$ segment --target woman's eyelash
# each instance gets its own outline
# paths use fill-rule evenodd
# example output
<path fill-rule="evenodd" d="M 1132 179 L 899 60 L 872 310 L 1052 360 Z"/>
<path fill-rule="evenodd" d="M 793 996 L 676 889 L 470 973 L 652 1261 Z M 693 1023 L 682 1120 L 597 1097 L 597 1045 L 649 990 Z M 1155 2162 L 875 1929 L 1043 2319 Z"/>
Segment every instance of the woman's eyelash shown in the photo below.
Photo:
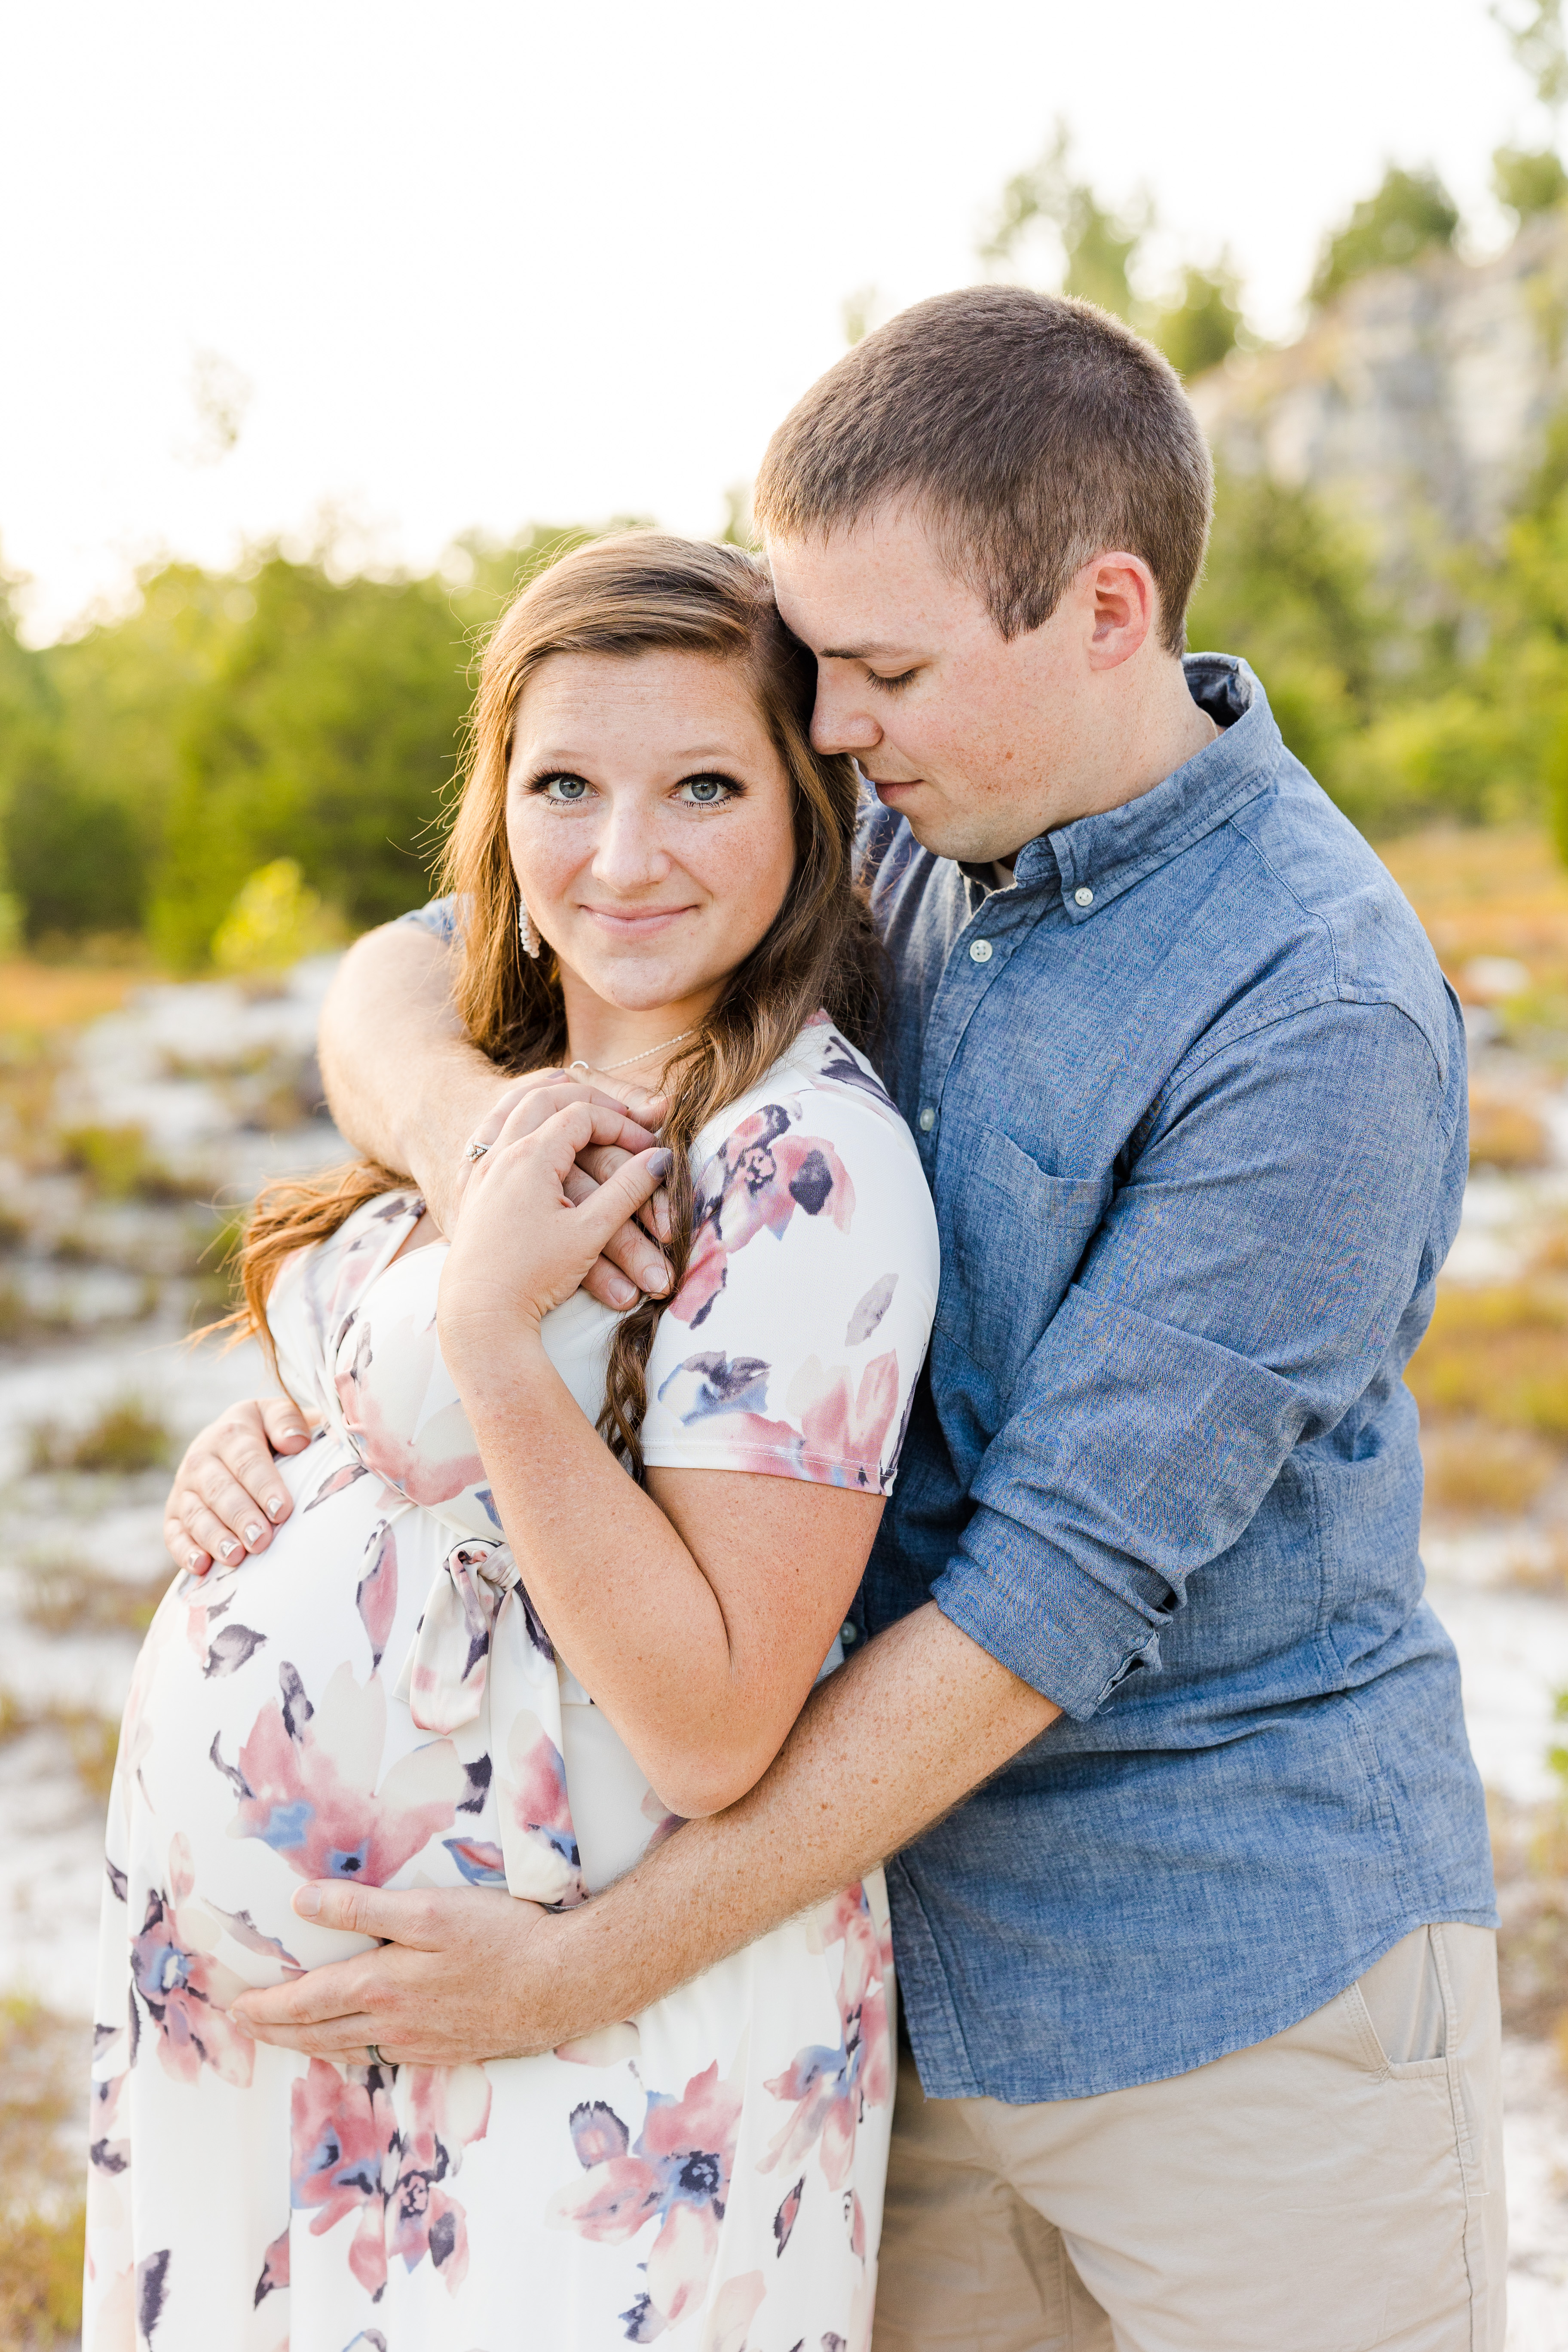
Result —
<path fill-rule="evenodd" d="M 917 674 L 917 669 L 913 667 L 903 673 L 886 677 L 871 672 L 872 681 L 886 690 L 896 692 L 908 685 Z"/>
<path fill-rule="evenodd" d="M 687 805 L 711 808 L 728 805 L 742 795 L 744 788 L 737 780 L 720 772 L 701 772 L 682 777 L 678 790 L 684 792 L 690 787 L 717 786 L 722 789 L 712 797 L 703 800 L 687 802 Z"/>
<path fill-rule="evenodd" d="M 567 796 L 566 801 L 556 804 L 572 804 L 585 797 L 589 789 L 585 779 L 569 772 L 551 771 L 535 777 L 529 786 L 530 793 L 546 798 L 552 786 L 563 784 L 581 787 L 580 793 Z"/>

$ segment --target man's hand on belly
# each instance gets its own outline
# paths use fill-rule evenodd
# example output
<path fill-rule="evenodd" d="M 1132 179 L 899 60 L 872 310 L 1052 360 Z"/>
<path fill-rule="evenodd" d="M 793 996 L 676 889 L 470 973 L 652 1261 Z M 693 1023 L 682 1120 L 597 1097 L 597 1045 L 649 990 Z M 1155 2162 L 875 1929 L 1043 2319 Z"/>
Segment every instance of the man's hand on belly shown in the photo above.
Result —
<path fill-rule="evenodd" d="M 381 1949 L 325 1966 L 272 1991 L 244 1994 L 231 2014 L 255 2038 L 360 2064 L 373 2042 L 394 2062 L 444 2065 L 553 2050 L 629 2018 L 756 1937 L 826 1900 L 913 1839 L 1047 1727 L 1059 1710 L 972 1642 L 930 1602 L 873 1639 L 816 1688 L 777 1759 L 751 1791 L 725 1812 L 689 1822 L 650 1849 L 624 1877 L 576 1907 L 556 1915 L 502 1893 L 466 1889 L 400 1894 L 331 1880 L 300 1889 L 295 1906 L 322 1924 L 386 1939 Z"/>
<path fill-rule="evenodd" d="M 533 1951 L 525 1972 L 523 1952 L 555 1923 L 545 1908 L 502 1893 L 477 1888 L 405 1893 L 327 1882 L 302 1890 L 295 1907 L 325 1926 L 384 1938 L 380 1948 L 321 1967 L 270 1990 L 247 1992 L 231 2008 L 234 2021 L 257 2041 L 360 2064 L 372 2042 L 394 2063 L 449 2066 L 552 2047 L 558 2038 L 528 1987 L 540 1977 Z"/>

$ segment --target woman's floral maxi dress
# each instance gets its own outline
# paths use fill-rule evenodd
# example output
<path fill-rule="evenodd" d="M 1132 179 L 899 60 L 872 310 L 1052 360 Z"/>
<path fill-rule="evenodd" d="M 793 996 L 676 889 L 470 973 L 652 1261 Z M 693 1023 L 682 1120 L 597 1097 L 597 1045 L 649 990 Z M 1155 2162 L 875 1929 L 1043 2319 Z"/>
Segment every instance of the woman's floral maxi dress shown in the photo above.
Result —
<path fill-rule="evenodd" d="M 394 1260 L 421 1206 L 403 1192 L 363 1207 L 330 1242 L 289 1262 L 271 1307 L 285 1382 L 321 1430 L 304 1454 L 279 1465 L 297 1508 L 264 1556 L 171 1588 L 148 1634 L 128 1704 L 110 1808 L 98 2003 L 85 2343 L 88 2352 L 585 2352 L 665 2338 L 693 2352 L 862 2352 L 869 2340 L 892 2087 L 890 1951 L 880 1875 L 760 1941 L 637 2019 L 548 2055 L 443 2070 L 341 2065 L 250 2042 L 226 2015 L 237 1992 L 364 1948 L 364 1940 L 310 1926 L 289 1907 L 300 1882 L 334 1874 L 401 1887 L 488 1886 L 563 1906 L 616 1876 L 669 1824 L 628 1750 L 552 1645 L 516 1575 L 435 1330 L 442 1244 Z M 934 1218 L 911 1139 L 869 1069 L 819 1015 L 767 1079 L 699 1139 L 699 1230 L 687 1279 L 660 1324 L 648 1365 L 647 1461 L 887 1488 L 930 1328 L 937 1276 Z M 597 1417 L 613 1317 L 581 1295 L 547 1318 L 547 1349 L 584 1411 Z"/>

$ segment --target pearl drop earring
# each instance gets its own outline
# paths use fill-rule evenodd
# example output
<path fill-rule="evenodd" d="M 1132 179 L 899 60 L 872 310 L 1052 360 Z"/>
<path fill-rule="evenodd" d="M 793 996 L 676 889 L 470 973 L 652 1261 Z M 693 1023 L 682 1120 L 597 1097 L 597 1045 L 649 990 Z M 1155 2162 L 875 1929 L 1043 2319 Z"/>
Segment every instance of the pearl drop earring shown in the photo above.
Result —
<path fill-rule="evenodd" d="M 531 960 L 538 960 L 541 950 L 541 940 L 533 925 L 526 905 L 520 902 L 518 927 L 520 941 L 524 951 Z"/>

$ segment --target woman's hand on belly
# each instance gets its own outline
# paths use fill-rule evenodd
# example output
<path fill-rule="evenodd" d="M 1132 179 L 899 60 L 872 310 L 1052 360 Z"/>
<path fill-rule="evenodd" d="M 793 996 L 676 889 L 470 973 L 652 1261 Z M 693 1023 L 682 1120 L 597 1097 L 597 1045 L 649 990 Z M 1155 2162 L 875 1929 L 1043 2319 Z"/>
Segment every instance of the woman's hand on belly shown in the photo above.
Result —
<path fill-rule="evenodd" d="M 377 1949 L 320 1967 L 269 1990 L 247 1992 L 231 2006 L 232 2020 L 253 2040 L 350 2063 L 362 2063 L 372 2043 L 393 2063 L 446 2067 L 517 2054 L 538 2046 L 512 2013 L 524 1948 L 551 1915 L 541 1906 L 479 1887 L 413 1894 L 329 1882 L 302 1888 L 294 1907 L 321 1925 L 386 1938 Z"/>
<path fill-rule="evenodd" d="M 218 1557 L 228 1564 L 267 1548 L 273 1528 L 288 1518 L 293 1505 L 274 1467 L 275 1456 L 297 1454 L 309 1442 L 310 1432 L 300 1411 L 286 1395 L 236 1403 L 193 1438 L 176 1472 L 165 1507 L 163 1539 L 177 1570 L 204 1575 Z"/>

